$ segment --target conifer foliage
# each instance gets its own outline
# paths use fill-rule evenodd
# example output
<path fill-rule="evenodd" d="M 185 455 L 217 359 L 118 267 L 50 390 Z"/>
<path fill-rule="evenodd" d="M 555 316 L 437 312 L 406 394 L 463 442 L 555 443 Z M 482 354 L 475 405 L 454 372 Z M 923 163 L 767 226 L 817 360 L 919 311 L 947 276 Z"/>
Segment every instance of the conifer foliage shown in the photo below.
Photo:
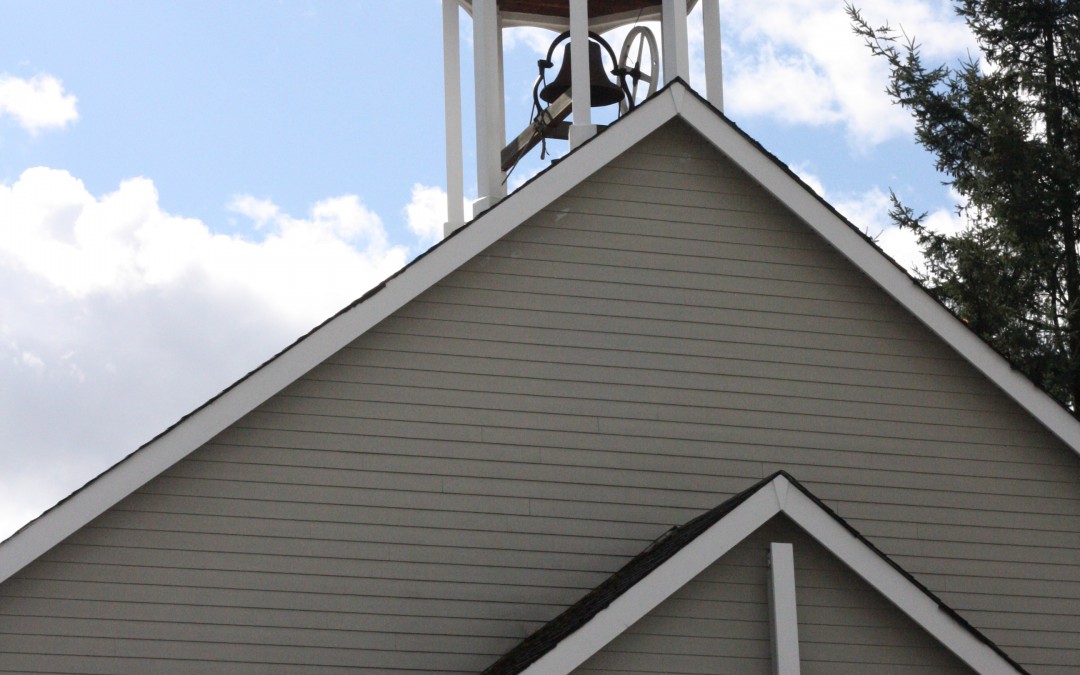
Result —
<path fill-rule="evenodd" d="M 916 40 L 889 25 L 873 28 L 853 5 L 846 7 L 856 33 L 864 37 L 873 55 L 886 59 L 892 71 L 887 92 L 914 115 L 917 141 L 935 155 L 937 168 L 962 198 L 961 209 L 970 226 L 956 235 L 944 235 L 926 227 L 926 217 L 892 196 L 891 216 L 896 223 L 915 232 L 926 260 L 919 282 L 1030 378 L 1075 411 L 1080 403 L 1080 264 L 1078 249 L 1080 222 L 1080 0 L 954 0 L 955 9 L 971 29 L 983 53 L 953 66 L 926 66 Z"/>

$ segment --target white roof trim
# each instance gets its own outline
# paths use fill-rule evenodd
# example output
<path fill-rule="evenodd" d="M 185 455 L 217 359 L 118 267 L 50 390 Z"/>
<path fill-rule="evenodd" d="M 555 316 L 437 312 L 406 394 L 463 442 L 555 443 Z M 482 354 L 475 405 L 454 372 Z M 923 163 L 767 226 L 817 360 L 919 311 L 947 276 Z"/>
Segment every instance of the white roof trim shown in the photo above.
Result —
<path fill-rule="evenodd" d="M 583 663 L 628 628 L 776 515 L 782 513 L 786 515 L 965 663 L 984 675 L 1021 673 L 999 653 L 977 637 L 951 614 L 941 610 L 936 600 L 908 578 L 800 489 L 788 489 L 792 485 L 784 475 L 777 475 L 769 484 L 762 487 L 670 558 L 651 572 L 523 671 L 528 675 L 565 675 Z"/>
<path fill-rule="evenodd" d="M 0 544 L 0 581 L 4 580 L 220 432 L 453 271 L 664 124 L 679 116 L 741 167 L 1006 392 L 1080 455 L 1080 424 L 1056 402 L 1011 368 L 1008 363 L 923 291 L 912 280 L 805 187 L 678 80 L 608 129 L 562 159 L 557 166 L 543 173 L 386 282 L 384 288 L 330 320 L 191 415 L 161 434 Z"/>

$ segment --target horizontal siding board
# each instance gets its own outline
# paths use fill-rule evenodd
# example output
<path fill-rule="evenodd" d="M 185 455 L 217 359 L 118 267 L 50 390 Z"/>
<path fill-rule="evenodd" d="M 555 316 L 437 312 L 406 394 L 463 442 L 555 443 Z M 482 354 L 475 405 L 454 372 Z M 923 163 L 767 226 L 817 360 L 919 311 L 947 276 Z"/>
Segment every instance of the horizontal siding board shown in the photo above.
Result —
<path fill-rule="evenodd" d="M 395 561 L 351 560 L 336 558 L 314 558 L 306 556 L 276 556 L 260 559 L 248 555 L 208 553 L 179 559 L 166 550 L 127 547 L 125 564 L 119 564 L 96 551 L 75 550 L 46 563 L 28 573 L 27 578 L 101 582 L 132 581 L 155 585 L 174 585 L 185 579 L 217 587 L 243 589 L 272 588 L 276 580 L 281 579 L 287 584 L 324 584 L 341 582 L 344 589 L 350 584 L 378 580 L 450 585 L 454 584 L 512 586 L 543 588 L 573 588 L 582 593 L 604 581 L 605 573 L 594 571 L 566 571 L 537 580 L 534 571 L 528 568 L 485 566 L 480 577 L 475 566 Z M 78 569 L 67 563 L 85 561 Z"/>
<path fill-rule="evenodd" d="M 934 343 L 908 339 L 899 335 L 886 335 L 884 330 L 871 331 L 865 326 L 870 334 L 847 334 L 839 331 L 837 326 L 818 321 L 820 331 L 804 330 L 773 317 L 758 321 L 761 317 L 743 312 L 744 323 L 737 323 L 734 316 L 724 316 L 725 323 L 714 324 L 703 321 L 673 320 L 663 318 L 598 315 L 564 311 L 542 311 L 507 307 L 497 308 L 463 304 L 453 305 L 417 300 L 398 312 L 403 317 L 456 321 L 496 325 L 505 322 L 513 326 L 597 331 L 614 335 L 626 335 L 653 337 L 675 337 L 679 339 L 737 343 L 751 345 L 760 343 L 806 349 L 900 356 L 925 356 L 928 351 L 932 357 L 945 357 Z"/>
<path fill-rule="evenodd" d="M 913 474 L 1021 479 L 1045 482 L 1067 482 L 1067 476 L 1047 476 L 1044 468 L 1014 462 L 921 456 L 911 447 L 906 453 L 862 452 L 833 449 L 735 445 L 686 446 L 676 449 L 658 446 L 656 451 L 641 451 L 613 446 L 603 449 L 548 446 L 500 446 L 496 452 L 487 444 L 443 443 L 431 440 L 384 438 L 377 445 L 377 454 L 552 464 L 563 466 L 600 467 L 715 474 L 725 472 L 759 478 L 766 462 L 783 462 L 795 466 L 800 465 L 905 472 L 909 481 Z M 201 460 L 241 463 L 300 465 L 324 468 L 348 468 L 355 463 L 355 452 L 375 446 L 373 440 L 334 434 L 309 434 L 279 430 L 248 429 L 220 438 L 196 457 Z M 873 505 L 856 503 L 853 507 L 860 510 L 842 512 L 850 517 L 883 520 L 890 516 Z M 1002 526 L 1029 529 L 1049 529 L 1047 523 L 1040 525 L 1037 519 L 1017 524 L 1002 522 Z M 958 524 L 971 525 L 979 515 L 960 512 L 957 517 L 969 516 Z M 1076 531 L 1080 524 L 1065 523 L 1064 531 Z M 926 512 L 927 522 L 936 522 L 934 513 Z M 1050 529 L 1063 530 L 1059 520 Z"/>
<path fill-rule="evenodd" d="M 722 222 L 705 224 L 669 220 L 659 224 L 656 220 L 640 218 L 633 214 L 597 218 L 561 210 L 540 211 L 531 221 L 531 228 L 548 228 L 567 227 L 575 231 L 649 237 L 664 237 L 669 239 L 777 247 L 784 249 L 799 249 L 829 251 L 834 250 L 817 235 L 793 222 L 786 227 L 763 226 L 759 218 L 739 212 L 725 212 Z M 881 302 L 881 295 L 869 289 L 859 292 L 863 286 L 852 286 L 851 292 L 872 302 Z M 602 274 L 607 271 L 603 266 L 592 268 L 581 266 L 580 271 L 586 275 Z M 544 269 L 537 260 L 527 260 L 528 269 L 539 269 L 542 276 Z M 480 258 L 485 270 L 490 270 L 491 259 Z M 703 283 L 722 283 L 721 278 L 711 279 L 700 278 Z M 832 285 L 828 279 L 814 284 Z"/>
<path fill-rule="evenodd" d="M 228 481 L 211 478 L 201 479 L 168 475 L 160 477 L 135 495 L 175 495 L 199 497 L 221 497 L 287 504 L 291 503 L 370 506 L 405 509 L 415 508 L 476 513 L 505 514 L 529 514 L 530 505 L 527 499 L 511 496 L 465 495 L 441 492 L 408 491 L 397 489 L 390 485 L 362 489 L 346 486 L 305 486 L 278 482 Z"/>
<path fill-rule="evenodd" d="M 592 574 L 598 571 L 614 572 L 627 555 L 590 553 L 584 554 L 562 551 L 529 551 L 500 548 L 479 550 L 472 548 L 374 542 L 347 542 L 323 539 L 318 541 L 318 559 L 393 561 L 477 566 L 477 555 L 482 555 L 486 565 L 494 567 L 517 567 L 537 570 L 572 571 Z M 239 537 L 171 532 L 166 538 L 159 534 L 154 541 L 141 532 L 134 538 L 130 532 L 103 530 L 96 544 L 81 544 L 77 541 L 62 545 L 107 548 L 120 552 L 132 548 L 164 551 L 163 555 L 182 555 L 205 560 L 206 568 L 213 569 L 224 565 L 217 558 L 235 556 L 294 556 L 313 541 L 276 537 Z M 253 566 L 257 561 L 247 562 Z M 107 560 L 115 560 L 115 555 Z"/>
<path fill-rule="evenodd" d="M 571 263 L 587 264 L 591 261 L 601 265 L 667 271 L 679 271 L 706 274 L 722 268 L 725 274 L 732 276 L 816 283 L 823 283 L 822 278 L 825 274 L 831 283 L 844 286 L 857 286 L 866 282 L 864 276 L 852 270 L 829 268 L 791 260 L 791 256 L 783 256 L 776 260 L 760 260 L 755 247 L 745 246 L 737 250 L 730 250 L 730 245 L 720 247 L 728 257 L 719 257 L 720 251 L 699 251 L 694 255 L 671 253 L 667 254 L 597 247 L 567 246 L 534 242 L 515 241 L 502 244 L 485 252 L 486 256 L 501 255 L 508 258 L 525 257 L 538 260 L 550 260 Z"/>
<path fill-rule="evenodd" d="M 890 392 L 897 403 L 913 402 L 920 374 L 901 375 L 887 371 L 854 373 L 841 367 L 794 363 L 773 364 L 738 361 L 725 355 L 722 346 L 713 357 L 633 351 L 626 358 L 637 362 L 625 375 L 619 376 L 618 371 L 624 369 L 615 358 L 589 354 L 589 348 L 580 347 L 570 351 L 562 361 L 549 360 L 548 348 L 520 345 L 528 354 L 518 354 L 516 359 L 500 355 L 495 347 L 491 358 L 504 360 L 502 379 L 482 378 L 493 373 L 483 369 L 479 372 L 463 372 L 448 363 L 435 372 L 453 374 L 454 380 L 431 377 L 432 371 L 418 367 L 418 363 L 436 358 L 440 352 L 412 351 L 403 345 L 397 349 L 379 352 L 369 363 L 359 363 L 367 353 L 352 353 L 342 356 L 339 362 L 313 371 L 302 381 L 325 382 L 333 381 L 486 391 L 554 396 L 567 396 L 567 381 L 586 388 L 589 397 L 610 400 L 638 400 L 650 396 L 670 396 L 670 388 L 692 397 L 695 390 L 682 386 L 663 387 L 643 376 L 662 371 L 660 366 L 666 362 L 672 368 L 669 377 L 687 374 L 706 384 L 720 376 L 732 392 L 779 393 L 844 400 L 863 395 L 866 400 L 889 401 Z M 956 409 L 1001 408 L 1000 398 L 968 393 L 966 399 L 974 403 L 967 408 L 962 405 L 966 396 L 951 390 L 963 388 L 964 377 L 924 377 L 928 382 L 926 393 L 932 403 L 936 395 L 944 407 Z M 602 378 L 595 375 L 593 381 L 560 379 L 558 371 L 541 373 L 542 377 L 531 376 L 530 372 L 506 373 L 509 367 L 545 369 L 554 362 L 594 367 L 595 373 L 612 374 Z M 464 365 L 480 360 L 475 355 L 458 353 L 449 345 L 442 348 L 444 357 L 459 357 Z M 602 386 L 611 383 L 644 387 L 621 393 L 621 389 Z M 673 402 L 670 398 L 654 399 L 660 402 Z M 1005 413 L 1012 419 L 1019 419 L 1018 415 Z M 694 369 L 701 362 L 705 367 Z"/>
<path fill-rule="evenodd" d="M 99 635 L 104 631 L 122 631 L 124 626 L 145 622 L 181 626 L 222 626 L 359 633 L 364 632 L 451 636 L 489 635 L 513 643 L 540 627 L 541 621 L 505 619 L 497 621 L 459 616 L 402 615 L 365 613 L 360 611 L 330 613 L 314 611 L 271 612 L 241 607 L 219 607 L 156 603 L 141 603 L 135 606 L 124 603 L 101 604 L 89 601 L 68 599 L 12 598 L 11 604 L 25 612 L 21 614 L 0 614 L 0 619 L 15 635 L 41 629 L 41 618 L 50 618 L 49 629 L 52 635 L 81 634 Z M 138 614 L 139 619 L 132 619 L 133 612 Z"/>
<path fill-rule="evenodd" d="M 581 215 L 570 215 L 547 227 L 539 223 L 533 227 L 517 230 L 507 235 L 500 247 L 514 249 L 524 244 L 597 251 L 597 257 L 602 261 L 609 255 L 643 254 L 648 256 L 659 255 L 696 259 L 714 259 L 718 265 L 728 261 L 742 261 L 827 270 L 839 270 L 846 274 L 850 269 L 834 250 L 820 245 L 793 246 L 799 240 L 789 240 L 784 247 L 760 240 L 741 241 L 681 238 L 668 235 L 667 231 L 654 229 L 652 233 L 595 232 L 588 228 L 576 229 L 575 224 L 591 220 Z M 717 297 L 705 297 L 708 302 L 717 302 Z M 500 249 L 490 249 L 488 255 L 495 255 Z M 770 268 L 783 272 L 784 267 Z M 679 289 L 681 295 L 686 289 Z"/>
<path fill-rule="evenodd" d="M 65 655 L 90 657 L 115 657 L 129 659 L 151 659 L 162 662 L 169 660 L 197 660 L 206 665 L 242 661 L 288 665 L 309 665 L 376 668 L 392 666 L 421 669 L 436 659 L 429 653 L 402 650 L 391 644 L 385 649 L 363 648 L 311 648 L 300 650 L 293 647 L 261 644 L 255 650 L 247 646 L 224 643 L 193 643 L 178 641 L 150 640 L 118 640 L 69 637 L 61 641 L 44 637 L 21 636 L 17 643 L 3 646 L 8 653 Z M 451 670 L 464 671 L 483 663 L 483 655 L 467 654 L 438 653 L 438 661 Z"/>
<path fill-rule="evenodd" d="M 651 305 L 685 307 L 695 312 L 704 309 L 725 309 L 741 311 L 768 312 L 794 316 L 799 315 L 896 323 L 897 319 L 891 307 L 879 304 L 851 302 L 845 299 L 803 298 L 764 293 L 759 280 L 749 280 L 721 293 L 711 290 L 679 289 L 679 304 L 672 303 L 672 287 L 647 285 L 640 282 L 600 282 L 558 278 L 529 276 L 529 293 L 556 300 L 565 298 L 597 300 L 610 300 L 622 303 L 636 303 L 642 306 L 642 312 L 654 309 Z M 499 298 L 501 289 L 509 285 L 507 275 L 473 274 L 467 279 L 455 278 L 447 280 L 442 286 L 448 294 L 461 289 L 475 289 Z M 437 301 L 439 296 L 433 293 L 427 296 L 428 300 Z M 611 311 L 613 306 L 605 302 L 606 311 Z"/>
<path fill-rule="evenodd" d="M 40 654 L 5 654 L 0 657 L 0 672 L 25 673 L 33 671 L 39 673 L 78 673 L 88 675 L 112 675 L 129 672 L 156 672 L 180 675 L 203 675 L 221 668 L 223 663 L 189 658 L 185 659 L 102 657 L 82 655 L 75 656 Z M 385 673 L 385 668 L 334 667 L 323 665 L 248 663 L 232 660 L 227 663 L 229 673 L 239 675 L 288 675 L 292 673 L 346 674 L 357 673 Z M 442 672 L 474 673 L 476 668 L 457 671 L 447 670 Z"/>
<path fill-rule="evenodd" d="M 753 457 L 752 452 L 761 452 L 765 459 L 772 453 L 780 453 L 779 461 L 783 461 L 785 442 L 790 456 L 796 456 L 804 447 L 818 450 L 834 448 L 840 451 L 858 453 L 862 448 L 873 447 L 880 453 L 894 452 L 904 455 L 914 455 L 926 447 L 932 455 L 941 455 L 946 444 L 933 440 L 882 438 L 871 438 L 835 433 L 814 433 L 796 430 L 770 430 L 766 433 L 754 428 L 732 427 L 724 429 L 713 428 L 709 438 L 703 440 L 697 435 L 660 441 L 654 436 L 614 435 L 610 434 L 586 436 L 539 430 L 488 428 L 484 430 L 484 441 L 520 446 L 645 453 L 660 445 L 667 447 L 666 454 L 678 454 L 681 448 L 690 456 L 724 456 L 724 451 L 730 449 L 732 457 Z M 964 460 L 977 458 L 979 449 L 1001 456 L 1026 450 L 1022 445 L 1007 446 L 982 446 L 973 442 L 950 444 Z M 1065 515 L 1072 508 L 1066 503 L 1061 509 L 1047 512 Z M 1047 463 L 1042 478 L 1048 478 L 1055 465 Z M 979 508 L 957 504 L 955 508 Z M 899 503 L 908 503 L 901 498 Z"/>
<path fill-rule="evenodd" d="M 616 164 L 607 167 L 604 171 L 589 178 L 586 183 L 605 186 L 610 185 L 633 187 L 643 187 L 660 190 L 702 192 L 713 194 L 754 194 L 760 192 L 761 187 L 747 175 L 737 171 L 723 172 L 723 180 L 719 180 L 715 172 L 666 171 L 655 168 L 643 168 L 639 166 L 624 166 Z M 688 201 L 694 201 L 695 195 L 690 195 L 684 198 Z M 719 163 L 713 162 L 708 168 L 720 167 Z"/>
<path fill-rule="evenodd" d="M 658 320 L 671 323 L 689 323 L 710 326 L 728 324 L 753 328 L 831 335 L 866 337 L 889 340 L 902 339 L 914 342 L 927 338 L 924 334 L 897 336 L 902 324 L 867 319 L 824 316 L 810 307 L 802 308 L 803 312 L 768 311 L 768 299 L 753 303 L 742 303 L 743 307 L 710 307 L 677 301 L 665 303 L 570 296 L 550 296 L 531 292 L 472 289 L 466 294 L 449 286 L 425 293 L 423 301 L 463 308 L 464 316 L 477 312 L 487 312 L 504 308 L 537 313 L 564 313 L 601 318 L 648 320 Z M 738 303 L 728 299 L 724 304 L 733 305 Z"/>
<path fill-rule="evenodd" d="M 334 380 L 316 379 L 318 375 L 292 387 L 286 394 L 308 394 L 304 389 L 319 388 L 320 398 L 370 402 L 369 410 L 378 411 L 378 405 L 395 403 L 389 391 L 386 399 L 375 401 L 365 387 L 378 384 L 417 388 L 425 379 L 433 384 L 425 392 L 397 391 L 397 396 L 425 397 L 434 405 L 454 402 L 446 392 L 517 395 L 535 397 L 515 399 L 535 406 L 591 406 L 605 416 L 616 417 L 631 404 L 663 406 L 672 420 L 693 422 L 706 419 L 710 408 L 791 412 L 795 414 L 821 414 L 836 411 L 838 417 L 860 417 L 869 421 L 894 419 L 900 422 L 918 416 L 922 424 L 953 424 L 949 426 L 1010 429 L 1020 433 L 1032 431 L 1027 421 L 1015 414 L 994 415 L 987 401 L 983 411 L 959 407 L 942 394 L 943 406 L 920 404 L 915 393 L 898 392 L 889 400 L 889 390 L 864 386 L 845 387 L 785 381 L 764 377 L 745 377 L 654 368 L 629 369 L 610 366 L 561 365 L 538 361 L 515 361 L 491 359 L 474 375 L 463 375 L 452 380 L 433 378 L 421 367 L 430 357 L 402 352 L 394 357 L 394 365 L 367 367 Z M 467 369 L 470 361 L 483 361 L 478 357 L 446 357 L 448 370 Z M 262 411 L 284 408 L 278 401 L 265 404 Z M 342 382 L 323 387 L 312 382 Z M 612 383 L 635 389 L 612 389 Z M 573 380 L 575 371 L 588 380 Z M 640 412 L 631 410 L 630 417 L 640 417 Z M 1043 432 L 1044 444 L 1052 443 Z M 552 371 L 541 379 L 542 370 Z"/>
<path fill-rule="evenodd" d="M 108 584 L 85 582 L 75 583 L 51 580 L 48 586 L 60 597 L 47 599 L 65 599 L 117 603 L 127 603 L 131 609 L 138 611 L 138 606 L 148 603 L 183 604 L 198 606 L 239 607 L 269 611 L 288 612 L 299 611 L 333 613 L 359 612 L 391 615 L 489 617 L 494 615 L 493 604 L 506 616 L 519 619 L 534 619 L 541 614 L 548 614 L 576 600 L 580 593 L 573 597 L 566 591 L 550 603 L 530 603 L 522 599 L 515 602 L 494 602 L 469 598 L 354 595 L 350 594 L 230 589 L 211 587 L 176 587 L 153 585 L 114 583 Z M 16 589 L 11 595 L 18 598 L 20 589 Z"/>
<path fill-rule="evenodd" d="M 485 347 L 516 350 L 518 359 L 540 346 L 566 349 L 571 356 L 576 350 L 595 350 L 612 352 L 607 358 L 616 359 L 628 354 L 716 358 L 730 368 L 740 368 L 739 363 L 747 363 L 753 368 L 806 366 L 813 382 L 876 382 L 906 389 L 918 387 L 918 381 L 905 379 L 904 374 L 922 375 L 924 388 L 1005 400 L 1002 393 L 979 377 L 969 365 L 948 354 L 932 355 L 913 352 L 899 355 L 890 354 L 884 348 L 868 351 L 843 351 L 825 346 L 818 348 L 798 342 L 788 344 L 764 339 L 755 340 L 751 351 L 743 341 L 693 338 L 685 335 L 647 335 L 637 331 L 607 332 L 584 326 L 568 329 L 549 326 L 465 321 L 455 316 L 441 319 L 416 315 L 398 315 L 383 322 L 368 335 L 423 336 L 439 339 L 475 341 Z M 312 371 L 316 373 L 334 371 L 338 365 L 360 365 L 358 349 L 346 348 Z M 943 389 L 938 383 L 957 381 L 959 385 Z M 762 332 L 759 337 L 764 338 L 774 333 Z M 800 379 L 797 372 L 790 379 Z"/>
<path fill-rule="evenodd" d="M 373 390 L 366 384 L 335 383 L 319 386 L 319 396 L 303 395 L 302 385 L 262 406 L 263 412 L 347 416 L 358 412 L 359 416 L 381 419 L 410 419 L 452 424 L 508 425 L 536 428 L 539 416 L 545 416 L 544 426 L 555 425 L 558 430 L 589 432 L 597 431 L 597 417 L 659 420 L 706 424 L 712 417 L 712 410 L 702 410 L 707 405 L 714 409 L 750 410 L 832 418 L 903 422 L 919 417 L 922 425 L 943 425 L 960 428 L 1015 431 L 1017 425 L 1010 425 L 1009 416 L 995 415 L 991 412 L 920 405 L 916 400 L 881 402 L 856 399 L 858 391 L 848 393 L 846 400 L 803 396 L 795 391 L 764 393 L 721 390 L 722 384 L 701 376 L 685 376 L 689 381 L 684 389 L 677 386 L 677 374 L 672 373 L 652 386 L 641 384 L 630 385 L 647 389 L 638 400 L 609 401 L 577 395 L 577 390 L 542 396 L 435 388 Z M 648 381 L 647 371 L 642 371 L 641 380 Z M 691 389 L 695 384 L 713 389 Z"/>
<path fill-rule="evenodd" d="M 52 575 L 45 570 L 26 577 L 63 588 L 63 584 L 100 585 L 104 588 L 137 585 L 145 587 L 162 601 L 181 598 L 190 590 L 197 599 L 199 590 L 245 593 L 253 592 L 348 596 L 358 606 L 381 599 L 454 600 L 485 602 L 497 594 L 522 604 L 537 604 L 570 603 L 582 595 L 588 588 L 534 586 L 528 583 L 508 584 L 479 583 L 475 580 L 444 582 L 359 575 L 365 572 L 364 565 L 357 565 L 355 575 L 333 575 L 266 573 L 197 569 L 136 567 L 129 566 L 88 566 L 77 579 L 57 578 L 68 575 Z M 135 600 L 145 602 L 145 596 L 137 596 Z M 500 588 L 488 588 L 489 584 Z"/>
<path fill-rule="evenodd" d="M 770 438 L 773 432 L 796 432 L 802 434 L 848 435 L 860 438 L 865 445 L 893 439 L 947 443 L 973 443 L 991 445 L 1002 444 L 1023 448 L 1025 435 L 1020 431 L 986 430 L 969 427 L 956 427 L 945 425 L 925 425 L 918 421 L 898 422 L 777 413 L 749 410 L 717 409 L 711 417 L 711 423 L 673 422 L 662 420 L 636 420 L 613 418 L 598 418 L 599 433 L 616 436 L 622 435 L 656 439 L 669 438 L 703 441 L 738 442 L 743 428 L 758 435 L 758 442 Z"/>

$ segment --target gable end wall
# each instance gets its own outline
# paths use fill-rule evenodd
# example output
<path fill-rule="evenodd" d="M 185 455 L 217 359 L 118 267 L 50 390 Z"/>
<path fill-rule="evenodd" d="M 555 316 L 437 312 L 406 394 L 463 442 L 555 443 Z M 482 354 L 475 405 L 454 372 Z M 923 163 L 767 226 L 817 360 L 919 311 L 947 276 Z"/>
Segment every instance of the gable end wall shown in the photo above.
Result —
<path fill-rule="evenodd" d="M 684 125 L 672 122 L 240 421 L 0 586 L 0 670 L 203 671 L 226 664 L 236 672 L 480 670 L 621 566 L 656 537 L 777 470 L 786 470 L 1032 672 L 1068 672 L 1080 666 L 1080 459 Z"/>

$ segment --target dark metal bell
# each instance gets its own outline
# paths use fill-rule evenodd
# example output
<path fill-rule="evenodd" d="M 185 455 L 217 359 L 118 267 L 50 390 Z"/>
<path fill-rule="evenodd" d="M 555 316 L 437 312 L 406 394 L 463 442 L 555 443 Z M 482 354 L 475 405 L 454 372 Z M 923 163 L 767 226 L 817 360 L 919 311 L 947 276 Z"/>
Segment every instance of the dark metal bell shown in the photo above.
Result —
<path fill-rule="evenodd" d="M 621 102 L 625 94 L 620 87 L 609 79 L 608 75 L 604 68 L 599 44 L 590 40 L 589 45 L 589 54 L 591 101 L 592 107 L 601 107 Z M 548 103 L 552 103 L 571 88 L 571 57 L 570 47 L 568 43 L 564 50 L 563 58 L 560 70 L 555 79 L 544 87 L 538 96 Z"/>

